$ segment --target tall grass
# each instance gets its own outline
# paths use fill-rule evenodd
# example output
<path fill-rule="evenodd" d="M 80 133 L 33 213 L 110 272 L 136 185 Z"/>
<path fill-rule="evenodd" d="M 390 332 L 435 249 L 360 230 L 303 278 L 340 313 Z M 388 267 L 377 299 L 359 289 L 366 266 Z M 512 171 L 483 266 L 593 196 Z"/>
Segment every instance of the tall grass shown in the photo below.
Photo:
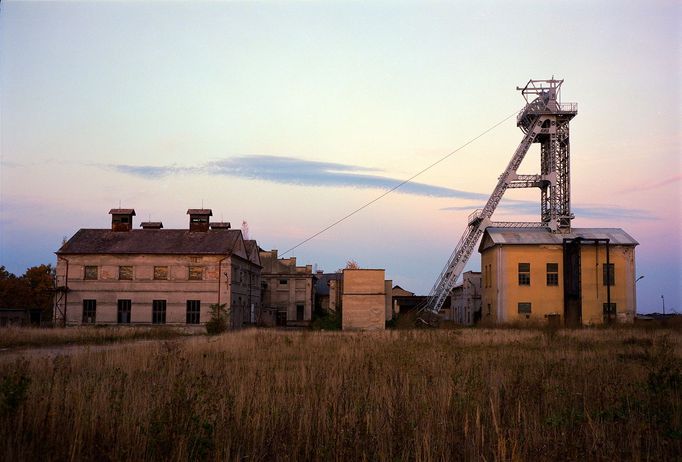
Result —
<path fill-rule="evenodd" d="M 673 460 L 681 454 L 682 341 L 678 332 L 658 330 L 539 331 L 504 329 L 488 330 L 400 330 L 375 333 L 245 331 L 178 342 L 169 341 L 44 359 L 34 357 L 0 365 L 0 458 L 7 460 L 463 460 Z"/>
<path fill-rule="evenodd" d="M 54 328 L 10 327 L 0 329 L 0 348 L 12 348 L 96 344 L 101 344 L 148 339 L 169 339 L 191 334 L 194 332 L 183 327 L 157 326 L 127 326 L 123 327 L 113 326 L 78 326 L 80 327 Z"/>

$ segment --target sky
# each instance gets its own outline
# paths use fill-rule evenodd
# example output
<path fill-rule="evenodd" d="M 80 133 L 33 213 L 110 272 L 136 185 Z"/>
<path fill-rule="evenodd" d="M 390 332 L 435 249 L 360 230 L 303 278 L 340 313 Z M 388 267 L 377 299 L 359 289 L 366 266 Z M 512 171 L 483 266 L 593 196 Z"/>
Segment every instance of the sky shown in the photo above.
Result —
<path fill-rule="evenodd" d="M 578 114 L 571 123 L 571 193 L 575 227 L 621 227 L 637 240 L 638 311 L 645 313 L 667 309 L 682 312 L 681 137 L 681 6 L 677 1 L 470 1 L 448 2 L 410 1 L 90 1 L 4 1 L 0 5 L 0 265 L 19 275 L 32 265 L 57 262 L 54 251 L 80 228 L 109 228 L 111 207 L 135 208 L 139 221 L 163 221 L 165 229 L 187 227 L 187 208 L 210 207 L 215 217 L 239 228 L 244 220 L 261 247 L 284 252 L 455 150 L 453 156 L 294 251 L 298 264 L 312 264 L 325 271 L 335 271 L 351 258 L 365 268 L 385 268 L 387 277 L 408 290 L 427 294 L 464 230 L 468 214 L 484 204 L 523 136 L 512 117 L 525 103 L 517 89 L 531 79 L 563 78 L 562 101 L 578 103 Z M 538 221 L 539 191 L 516 190 L 507 192 L 493 219 L 507 221 Z M 518 172 L 539 173 L 539 150 L 535 145 Z M 466 269 L 480 269 L 480 255 L 475 252 Z"/>

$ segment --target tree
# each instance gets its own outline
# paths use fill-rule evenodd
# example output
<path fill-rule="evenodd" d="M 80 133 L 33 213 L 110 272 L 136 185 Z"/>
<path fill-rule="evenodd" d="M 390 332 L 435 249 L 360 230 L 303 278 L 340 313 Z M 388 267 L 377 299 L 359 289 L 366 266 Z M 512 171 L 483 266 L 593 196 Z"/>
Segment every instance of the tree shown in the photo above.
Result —
<path fill-rule="evenodd" d="M 219 334 L 226 331 L 228 327 L 228 312 L 226 308 L 226 304 L 210 304 L 210 318 L 206 325 L 206 330 L 209 335 L 214 335 Z"/>
<path fill-rule="evenodd" d="M 51 317 L 53 297 L 53 282 L 55 271 L 50 264 L 35 266 L 27 269 L 25 273 L 20 277 L 18 277 L 6 270 L 4 266 L 0 267 L 0 307 L 5 308 L 14 308 L 40 310 L 43 314 L 43 318 L 47 319 Z"/>

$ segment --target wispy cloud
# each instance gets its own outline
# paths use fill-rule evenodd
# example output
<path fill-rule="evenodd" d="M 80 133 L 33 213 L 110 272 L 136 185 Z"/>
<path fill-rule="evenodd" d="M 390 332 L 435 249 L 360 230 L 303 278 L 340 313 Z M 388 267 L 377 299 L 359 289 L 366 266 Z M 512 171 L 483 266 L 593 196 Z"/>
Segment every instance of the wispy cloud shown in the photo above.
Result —
<path fill-rule="evenodd" d="M 340 163 L 314 161 L 290 157 L 259 155 L 232 157 L 213 161 L 194 167 L 188 167 L 176 165 L 161 166 L 107 165 L 106 167 L 125 174 L 151 179 L 158 179 L 172 175 L 210 174 L 271 182 L 272 183 L 308 186 L 361 188 L 388 190 L 399 184 L 404 180 L 381 175 L 384 170 Z M 443 207 L 442 211 L 472 211 L 478 208 L 483 208 L 483 202 L 489 198 L 488 194 L 443 187 L 416 182 L 411 182 L 401 186 L 397 191 L 402 193 L 423 196 L 471 200 L 477 202 L 471 205 Z M 625 218 L 635 220 L 651 220 L 657 218 L 645 210 L 609 205 L 598 205 L 588 204 L 575 206 L 573 210 L 576 215 L 586 218 Z M 522 200 L 504 199 L 498 208 L 504 212 L 527 215 L 539 213 L 539 206 L 537 202 Z M 675 177 L 666 181 L 674 181 Z"/>
<path fill-rule="evenodd" d="M 255 155 L 228 158 L 209 162 L 198 167 L 160 166 L 110 165 L 106 166 L 121 173 L 152 179 L 158 179 L 166 176 L 180 174 L 205 174 L 220 175 L 294 185 L 383 189 L 390 189 L 400 184 L 403 180 L 380 175 L 382 170 L 359 166 L 329 162 L 320 162 L 288 157 Z M 487 196 L 483 194 L 415 182 L 410 182 L 400 187 L 399 192 L 423 196 L 484 200 Z"/>
<path fill-rule="evenodd" d="M 573 212 L 577 217 L 592 219 L 614 219 L 645 220 L 656 220 L 660 219 L 648 211 L 642 209 L 628 208 L 615 205 L 607 205 L 585 204 L 571 207 Z M 531 201 L 511 200 L 503 200 L 500 204 L 498 208 L 504 212 L 527 215 L 539 214 L 539 203 Z M 484 204 L 480 203 L 466 206 L 454 206 L 442 208 L 443 211 L 465 212 L 483 208 Z"/>
<path fill-rule="evenodd" d="M 631 193 L 657 189 L 671 184 L 680 182 L 682 179 L 682 175 L 680 174 L 658 181 L 654 182 L 646 183 L 628 188 L 618 191 L 618 193 Z"/>

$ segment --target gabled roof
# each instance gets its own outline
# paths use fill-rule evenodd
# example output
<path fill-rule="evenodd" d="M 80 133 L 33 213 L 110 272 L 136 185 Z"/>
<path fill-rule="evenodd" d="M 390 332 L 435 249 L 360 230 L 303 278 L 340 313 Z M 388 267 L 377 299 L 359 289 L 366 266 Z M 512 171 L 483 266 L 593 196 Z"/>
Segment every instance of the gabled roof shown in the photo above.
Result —
<path fill-rule="evenodd" d="M 204 232 L 195 232 L 179 229 L 146 229 L 118 232 L 107 229 L 81 229 L 61 247 L 57 254 L 63 255 L 72 254 L 198 254 L 223 255 L 233 252 L 236 246 L 241 240 L 241 230 L 211 230 Z"/>
<path fill-rule="evenodd" d="M 609 243 L 613 245 L 638 245 L 638 242 L 623 230 L 619 228 L 573 228 L 571 232 L 566 234 L 558 233 L 553 233 L 544 228 L 501 228 L 489 227 L 486 230 L 479 247 L 480 252 L 496 245 L 562 245 L 564 239 L 573 239 L 577 238 L 592 239 L 609 239 Z"/>

